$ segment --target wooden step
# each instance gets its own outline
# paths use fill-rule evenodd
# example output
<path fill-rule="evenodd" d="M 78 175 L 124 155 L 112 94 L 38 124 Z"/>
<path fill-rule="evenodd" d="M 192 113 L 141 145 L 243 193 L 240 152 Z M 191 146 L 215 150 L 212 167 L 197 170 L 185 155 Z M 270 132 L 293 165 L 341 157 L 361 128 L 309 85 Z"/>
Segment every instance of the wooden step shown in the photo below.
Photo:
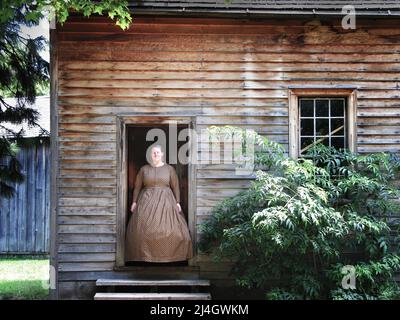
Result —
<path fill-rule="evenodd" d="M 161 280 L 168 279 L 182 279 L 182 280 L 186 279 L 197 280 L 200 276 L 200 267 L 196 266 L 124 266 L 122 267 L 113 267 L 115 272 L 121 275 L 121 277 L 115 277 L 118 279 L 124 278 L 125 279 L 157 279 Z"/>
<path fill-rule="evenodd" d="M 212 296 L 208 293 L 96 293 L 93 300 L 210 300 Z"/>
<path fill-rule="evenodd" d="M 190 280 L 147 280 L 137 279 L 133 280 L 123 279 L 98 279 L 96 282 L 96 286 L 200 286 L 204 287 L 206 286 L 210 286 L 210 280 L 202 280 L 198 279 Z"/>
<path fill-rule="evenodd" d="M 199 274 L 200 270 L 200 266 L 117 266 L 113 268 L 114 271 L 123 272 L 136 273 L 141 274 L 139 273 L 150 274 L 156 274 L 162 276 L 167 274 L 165 273 L 171 274 L 178 273 L 183 274 L 181 273 Z"/>

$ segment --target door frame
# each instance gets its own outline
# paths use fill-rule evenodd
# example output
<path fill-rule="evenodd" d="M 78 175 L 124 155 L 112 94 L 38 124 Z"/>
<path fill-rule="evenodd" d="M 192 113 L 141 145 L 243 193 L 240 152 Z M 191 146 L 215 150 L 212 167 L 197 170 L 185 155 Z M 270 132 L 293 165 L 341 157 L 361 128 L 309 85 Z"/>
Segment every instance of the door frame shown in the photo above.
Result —
<path fill-rule="evenodd" d="M 117 116 L 117 137 L 116 141 L 117 159 L 117 188 L 116 247 L 116 268 L 125 267 L 125 241 L 127 213 L 128 185 L 128 142 L 126 129 L 128 125 L 155 125 L 153 124 L 167 125 L 171 123 L 184 124 L 189 128 L 195 130 L 195 117 L 188 115 L 179 116 L 158 114 L 156 115 L 140 115 L 121 115 Z M 196 203 L 196 161 L 189 161 L 188 166 L 188 226 L 192 238 L 193 248 L 193 258 L 188 261 L 189 266 L 195 260 L 197 244 L 196 219 L 195 213 Z M 197 147 L 196 143 L 191 151 L 197 153 Z"/>

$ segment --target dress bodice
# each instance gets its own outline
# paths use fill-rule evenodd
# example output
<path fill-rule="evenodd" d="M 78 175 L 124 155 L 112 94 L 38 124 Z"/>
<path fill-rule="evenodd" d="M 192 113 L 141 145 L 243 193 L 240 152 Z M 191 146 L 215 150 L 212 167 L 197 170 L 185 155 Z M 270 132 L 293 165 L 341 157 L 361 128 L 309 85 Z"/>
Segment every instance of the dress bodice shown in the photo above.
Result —
<path fill-rule="evenodd" d="M 133 195 L 133 202 L 136 202 L 140 192 L 143 187 L 147 188 L 152 187 L 170 187 L 174 194 L 178 203 L 180 200 L 179 185 L 179 181 L 174 167 L 166 163 L 164 165 L 159 167 L 155 167 L 149 164 L 142 166 L 137 175 L 136 178 Z"/>
<path fill-rule="evenodd" d="M 166 187 L 170 186 L 170 171 L 166 164 L 162 165 L 164 166 L 158 167 L 154 167 L 150 165 L 145 165 L 143 179 L 143 183 L 145 187 L 159 186 L 163 186 Z"/>

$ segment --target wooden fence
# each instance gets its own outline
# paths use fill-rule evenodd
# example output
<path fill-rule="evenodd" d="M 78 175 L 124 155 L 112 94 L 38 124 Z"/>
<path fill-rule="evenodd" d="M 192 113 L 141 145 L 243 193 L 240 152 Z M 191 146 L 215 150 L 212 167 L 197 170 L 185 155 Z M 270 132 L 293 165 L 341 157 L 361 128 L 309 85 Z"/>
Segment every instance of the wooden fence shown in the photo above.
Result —
<path fill-rule="evenodd" d="M 50 146 L 48 138 L 37 139 L 34 145 L 27 147 L 22 147 L 19 153 L 18 158 L 22 165 L 25 180 L 22 184 L 15 185 L 16 191 L 15 196 L 10 199 L 0 198 L 0 254 L 45 254 L 49 252 L 49 226 L 50 204 Z"/>

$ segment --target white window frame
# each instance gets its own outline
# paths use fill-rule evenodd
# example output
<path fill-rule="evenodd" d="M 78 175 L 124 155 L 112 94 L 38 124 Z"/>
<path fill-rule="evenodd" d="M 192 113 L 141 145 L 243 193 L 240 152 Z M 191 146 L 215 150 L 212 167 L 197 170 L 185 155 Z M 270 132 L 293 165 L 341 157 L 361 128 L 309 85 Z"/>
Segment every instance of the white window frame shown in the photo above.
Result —
<path fill-rule="evenodd" d="M 346 102 L 345 118 L 347 130 L 346 136 L 347 148 L 353 152 L 357 152 L 356 137 L 356 116 L 357 112 L 356 107 L 356 89 L 341 89 L 311 88 L 300 88 L 298 89 L 290 89 L 288 94 L 289 98 L 289 146 L 288 151 L 291 158 L 296 159 L 300 157 L 300 127 L 299 104 L 299 99 L 304 98 L 325 98 L 346 97 Z"/>

